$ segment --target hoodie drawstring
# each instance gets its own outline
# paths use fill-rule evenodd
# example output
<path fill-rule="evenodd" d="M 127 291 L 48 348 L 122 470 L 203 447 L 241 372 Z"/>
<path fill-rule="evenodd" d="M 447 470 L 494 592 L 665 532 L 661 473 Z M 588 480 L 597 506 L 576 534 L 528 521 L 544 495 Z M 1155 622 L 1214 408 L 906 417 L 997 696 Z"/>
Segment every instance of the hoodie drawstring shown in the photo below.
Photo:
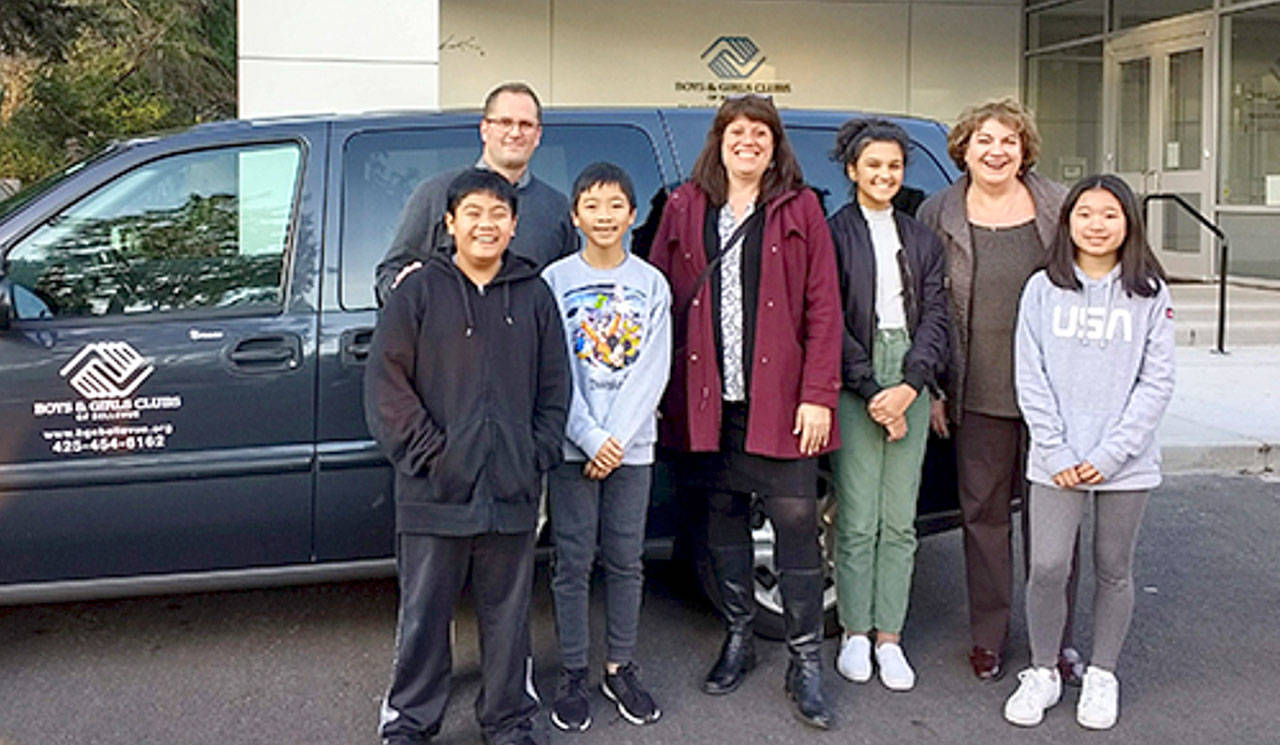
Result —
<path fill-rule="evenodd" d="M 513 325 L 514 323 L 510 308 L 510 282 L 502 282 L 503 292 L 503 305 L 504 319 L 508 325 Z"/>

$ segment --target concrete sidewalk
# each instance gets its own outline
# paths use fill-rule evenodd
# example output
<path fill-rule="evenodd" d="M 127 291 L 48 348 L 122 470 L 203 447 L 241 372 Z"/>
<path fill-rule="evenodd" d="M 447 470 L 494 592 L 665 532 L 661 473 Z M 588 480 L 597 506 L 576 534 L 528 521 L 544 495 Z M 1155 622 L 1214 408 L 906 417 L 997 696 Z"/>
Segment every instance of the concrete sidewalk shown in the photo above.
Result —
<path fill-rule="evenodd" d="M 1213 354 L 1204 347 L 1178 347 L 1175 392 L 1159 432 L 1165 473 L 1201 471 L 1247 471 L 1252 473 L 1280 470 L 1280 365 L 1280 338 L 1275 346 L 1228 346 L 1228 355 Z"/>

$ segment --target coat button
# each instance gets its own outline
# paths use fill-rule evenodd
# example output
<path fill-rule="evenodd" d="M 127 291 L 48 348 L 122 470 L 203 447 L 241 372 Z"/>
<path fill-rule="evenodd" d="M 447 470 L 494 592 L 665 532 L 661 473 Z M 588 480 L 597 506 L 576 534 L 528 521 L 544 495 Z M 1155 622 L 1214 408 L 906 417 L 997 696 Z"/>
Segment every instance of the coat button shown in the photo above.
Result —
<path fill-rule="evenodd" d="M 771 248 L 771 252 L 775 254 L 778 252 L 778 246 L 774 244 Z"/>
<path fill-rule="evenodd" d="M 691 255 L 688 251 L 684 253 L 684 258 L 685 260 L 689 260 L 691 259 Z"/>
<path fill-rule="evenodd" d="M 771 299 L 766 302 L 766 307 L 770 308 L 774 308 L 774 303 Z"/>
<path fill-rule="evenodd" d="M 704 386 L 701 390 L 701 396 L 705 399 L 709 397 L 710 392 L 708 387 Z"/>
<path fill-rule="evenodd" d="M 690 356 L 690 360 L 691 362 L 695 362 L 699 359 L 697 353 L 691 353 Z"/>
<path fill-rule="evenodd" d="M 767 364 L 769 360 L 767 356 L 762 356 L 761 359 L 761 363 L 763 364 Z"/>
<path fill-rule="evenodd" d="M 691 305 L 694 307 L 698 307 L 700 303 L 699 299 L 696 298 L 692 300 Z"/>

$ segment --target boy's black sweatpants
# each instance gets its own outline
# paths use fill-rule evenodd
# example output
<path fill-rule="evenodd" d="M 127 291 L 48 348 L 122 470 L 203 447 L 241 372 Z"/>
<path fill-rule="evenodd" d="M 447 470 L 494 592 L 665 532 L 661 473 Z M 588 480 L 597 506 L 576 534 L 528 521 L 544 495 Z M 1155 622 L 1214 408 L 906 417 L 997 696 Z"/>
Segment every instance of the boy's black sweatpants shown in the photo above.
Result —
<path fill-rule="evenodd" d="M 397 549 L 400 601 L 393 679 L 382 709 L 380 733 L 387 742 L 423 742 L 438 733 L 449 695 L 452 656 L 450 630 L 454 609 L 469 574 L 479 629 L 482 685 L 474 706 L 486 744 L 502 745 L 528 730 L 540 704 L 532 682 L 529 622 L 529 608 L 533 569 L 534 531 L 512 535 L 492 533 L 466 537 L 399 534 Z"/>

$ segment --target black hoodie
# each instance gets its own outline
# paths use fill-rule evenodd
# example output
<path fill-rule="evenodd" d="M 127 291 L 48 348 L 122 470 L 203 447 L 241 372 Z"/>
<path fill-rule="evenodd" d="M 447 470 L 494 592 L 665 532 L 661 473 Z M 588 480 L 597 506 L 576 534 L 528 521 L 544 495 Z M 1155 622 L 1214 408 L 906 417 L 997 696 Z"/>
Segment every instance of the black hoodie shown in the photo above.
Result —
<path fill-rule="evenodd" d="M 535 529 L 541 486 L 540 474 L 561 461 L 570 388 L 562 325 L 554 298 L 532 262 L 507 252 L 497 276 L 482 290 L 467 278 L 448 256 L 436 254 L 423 268 L 408 275 L 387 301 L 375 331 L 364 378 L 366 422 L 396 471 L 397 528 L 398 532 L 453 536 L 523 532 Z"/>

